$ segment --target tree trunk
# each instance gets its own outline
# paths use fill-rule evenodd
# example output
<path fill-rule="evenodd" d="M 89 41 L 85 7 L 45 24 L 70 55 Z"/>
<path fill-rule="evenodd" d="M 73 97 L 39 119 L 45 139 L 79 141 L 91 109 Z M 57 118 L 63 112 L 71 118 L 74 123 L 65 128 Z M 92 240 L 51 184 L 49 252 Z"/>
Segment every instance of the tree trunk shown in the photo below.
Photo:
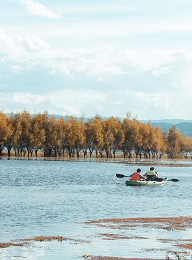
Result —
<path fill-rule="evenodd" d="M 23 152 L 24 158 L 27 152 L 25 149 Z"/>
<path fill-rule="evenodd" d="M 12 156 L 11 155 L 11 149 L 9 147 L 8 152 L 8 157 Z"/>
<path fill-rule="evenodd" d="M 84 159 L 87 155 L 87 150 L 84 150 L 83 152 L 84 154 Z"/>

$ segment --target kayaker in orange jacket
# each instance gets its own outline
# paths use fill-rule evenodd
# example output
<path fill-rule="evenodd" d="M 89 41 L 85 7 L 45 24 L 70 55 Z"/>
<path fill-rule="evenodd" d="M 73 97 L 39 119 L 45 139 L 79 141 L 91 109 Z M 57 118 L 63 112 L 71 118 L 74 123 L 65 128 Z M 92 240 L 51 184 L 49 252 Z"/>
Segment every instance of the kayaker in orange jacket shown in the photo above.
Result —
<path fill-rule="evenodd" d="M 141 176 L 141 170 L 139 167 L 136 172 L 133 173 L 130 177 L 131 177 L 130 180 L 133 181 L 138 181 L 142 179 L 146 179 L 145 178 Z"/>

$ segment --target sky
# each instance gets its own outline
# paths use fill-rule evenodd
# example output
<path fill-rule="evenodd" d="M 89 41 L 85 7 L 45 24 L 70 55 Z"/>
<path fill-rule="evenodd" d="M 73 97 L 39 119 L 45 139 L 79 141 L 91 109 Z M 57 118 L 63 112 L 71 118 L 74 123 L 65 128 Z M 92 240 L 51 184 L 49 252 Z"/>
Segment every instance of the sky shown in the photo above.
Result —
<path fill-rule="evenodd" d="M 192 0 L 97 0 L 93 1 L 84 0 L 0 0 L 0 110 L 6 113 L 26 110 L 32 113 L 42 113 L 47 110 L 49 114 L 93 117 L 97 115 L 105 117 L 125 117 L 127 112 L 141 120 L 168 119 L 192 119 L 192 4 Z"/>

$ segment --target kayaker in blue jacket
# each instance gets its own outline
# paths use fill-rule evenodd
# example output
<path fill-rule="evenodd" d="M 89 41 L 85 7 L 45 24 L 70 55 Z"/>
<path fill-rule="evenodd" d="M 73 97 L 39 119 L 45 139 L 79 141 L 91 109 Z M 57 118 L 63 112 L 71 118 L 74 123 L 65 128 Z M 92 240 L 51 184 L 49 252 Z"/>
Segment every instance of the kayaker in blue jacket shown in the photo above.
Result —
<path fill-rule="evenodd" d="M 146 178 L 146 180 L 149 180 L 147 181 L 152 180 L 156 180 L 154 179 L 158 177 L 158 176 L 156 172 L 154 171 L 154 167 L 150 167 L 150 170 L 146 172 L 143 176 L 147 177 Z"/>

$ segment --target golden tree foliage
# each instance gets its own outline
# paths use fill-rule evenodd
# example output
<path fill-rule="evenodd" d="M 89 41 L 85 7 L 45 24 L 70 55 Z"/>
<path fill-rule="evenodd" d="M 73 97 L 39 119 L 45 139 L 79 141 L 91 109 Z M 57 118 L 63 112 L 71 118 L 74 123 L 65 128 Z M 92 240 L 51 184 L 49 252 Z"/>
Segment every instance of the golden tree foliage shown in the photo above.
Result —
<path fill-rule="evenodd" d="M 114 158 L 115 158 L 116 151 L 121 150 L 123 142 L 124 142 L 125 137 L 124 133 L 120 119 L 116 118 L 113 118 L 113 133 L 114 139 L 111 149 L 112 147 L 112 150 Z"/>
<path fill-rule="evenodd" d="M 31 123 L 31 154 L 35 149 L 36 158 L 37 156 L 37 151 L 42 147 L 44 142 L 45 142 L 45 129 L 43 127 L 43 116 L 40 114 L 38 114 L 32 118 Z"/>
<path fill-rule="evenodd" d="M 58 120 L 56 120 L 54 116 L 50 118 L 47 112 L 44 112 L 42 116 L 42 123 L 43 125 L 44 133 L 42 133 L 42 137 L 44 140 L 42 144 L 42 147 L 44 151 L 44 155 L 49 157 L 52 156 L 57 156 L 58 148 L 59 147 L 61 143 L 61 139 L 59 123 Z M 44 137 L 45 135 L 45 139 Z"/>
<path fill-rule="evenodd" d="M 87 145 L 90 152 L 90 157 L 94 149 L 96 152 L 96 156 L 98 152 L 99 151 L 101 155 L 104 148 L 104 135 L 103 137 L 104 130 L 104 126 L 102 118 L 100 116 L 96 115 L 96 116 L 88 121 L 86 131 L 87 135 L 86 139 L 87 141 Z"/>
<path fill-rule="evenodd" d="M 11 134 L 11 126 L 10 126 L 6 117 L 4 114 L 5 113 L 0 112 L 0 156 L 1 156 L 3 149 L 5 143 L 7 139 L 8 139 Z"/>
<path fill-rule="evenodd" d="M 10 156 L 10 151 L 12 147 L 13 147 L 15 151 L 15 155 L 18 155 L 19 153 L 19 142 L 22 131 L 21 123 L 20 119 L 20 115 L 21 114 L 17 113 L 14 115 L 13 116 L 13 112 L 9 118 L 8 116 L 8 122 L 11 128 L 12 132 L 10 138 L 8 138 L 6 144 L 7 142 L 9 154 Z"/>
<path fill-rule="evenodd" d="M 179 133 L 177 129 L 174 125 L 173 127 L 169 129 L 169 132 L 167 136 L 167 152 L 170 158 L 177 158 L 175 157 L 179 154 L 180 150 L 181 135 L 180 131 Z"/>
<path fill-rule="evenodd" d="M 164 152 L 165 154 L 165 152 L 167 148 L 167 144 L 166 144 L 163 132 L 160 128 L 161 127 L 156 127 L 153 129 L 154 133 L 154 137 L 153 141 L 152 148 L 153 157 L 155 157 L 155 153 L 158 157 L 158 152 L 160 157 Z"/>
<path fill-rule="evenodd" d="M 114 120 L 112 116 L 111 118 L 110 118 L 103 122 L 103 129 L 104 127 L 103 135 L 104 147 L 107 157 L 107 158 L 111 157 L 111 155 L 113 144 L 115 140 L 114 133 L 114 129 L 115 125 L 114 124 Z"/>
<path fill-rule="evenodd" d="M 192 138 L 184 136 L 179 132 L 175 126 L 169 129 L 169 134 L 164 133 L 159 127 L 155 127 L 149 122 L 146 124 L 139 121 L 135 118 L 130 120 L 130 114 L 122 121 L 118 118 L 112 117 L 105 119 L 97 115 L 85 122 L 84 118 L 78 119 L 72 116 L 56 119 L 53 115 L 51 118 L 46 110 L 43 114 L 31 115 L 25 109 L 23 112 L 14 114 L 7 116 L 2 112 L 0 112 L 0 156 L 5 146 L 10 157 L 12 150 L 15 150 L 15 156 L 24 156 L 28 151 L 28 156 L 34 152 L 36 156 L 39 150 L 44 151 L 44 156 L 64 156 L 66 151 L 70 157 L 76 154 L 78 158 L 83 151 L 85 157 L 88 149 L 91 158 L 93 152 L 102 157 L 104 150 L 108 158 L 115 157 L 117 152 L 123 152 L 123 157 L 132 156 L 134 152 L 137 157 L 154 158 L 160 157 L 165 153 L 168 157 L 173 158 L 190 155 L 192 151 Z"/>
<path fill-rule="evenodd" d="M 76 149 L 77 157 L 79 157 L 80 150 L 83 148 L 85 140 L 85 129 L 84 124 L 82 120 L 78 120 L 72 116 L 68 117 L 67 116 L 66 125 L 66 146 L 68 150 L 70 158 L 73 155 Z"/>
<path fill-rule="evenodd" d="M 131 120 L 127 117 L 123 120 L 123 121 L 122 125 L 124 134 L 124 139 L 123 146 L 122 146 L 124 157 L 126 157 L 129 153 L 129 157 L 133 156 L 132 155 L 132 151 L 134 151 L 139 148 L 137 147 L 142 147 L 142 138 L 140 133 L 142 125 L 135 119 Z"/>

